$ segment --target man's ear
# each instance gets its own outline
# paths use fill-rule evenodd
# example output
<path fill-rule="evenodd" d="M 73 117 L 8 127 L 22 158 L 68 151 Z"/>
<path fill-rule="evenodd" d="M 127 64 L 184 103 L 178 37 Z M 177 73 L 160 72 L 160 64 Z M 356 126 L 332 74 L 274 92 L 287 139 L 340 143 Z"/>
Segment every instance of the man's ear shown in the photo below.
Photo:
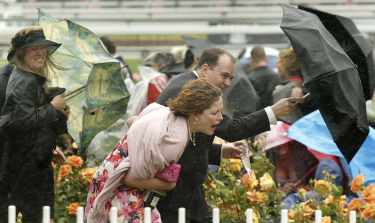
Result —
<path fill-rule="evenodd" d="M 268 59 L 268 56 L 265 56 L 265 60 L 267 63 Z"/>
<path fill-rule="evenodd" d="M 208 73 L 209 68 L 210 69 L 208 65 L 206 63 L 202 65 L 201 68 L 201 73 L 203 77 L 206 77 Z"/>

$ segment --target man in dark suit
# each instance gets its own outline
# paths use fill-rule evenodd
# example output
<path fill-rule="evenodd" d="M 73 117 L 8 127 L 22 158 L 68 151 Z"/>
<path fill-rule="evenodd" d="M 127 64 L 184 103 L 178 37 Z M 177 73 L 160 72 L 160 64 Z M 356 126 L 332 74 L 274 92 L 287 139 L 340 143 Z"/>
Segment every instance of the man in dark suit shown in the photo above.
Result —
<path fill-rule="evenodd" d="M 262 109 L 273 104 L 272 94 L 276 86 L 280 84 L 282 80 L 278 75 L 267 66 L 267 57 L 264 50 L 263 46 L 255 46 L 251 52 L 251 61 L 253 69 L 248 76 L 260 99 L 260 105 Z"/>
<path fill-rule="evenodd" d="M 178 162 L 181 166 L 180 174 L 182 178 L 181 183 L 172 190 L 168 191 L 166 197 L 162 198 L 156 206 L 160 212 L 163 223 L 174 223 L 178 222 L 178 208 L 182 207 L 186 208 L 186 223 L 195 223 L 199 222 L 204 223 L 212 222 L 206 201 L 203 186 L 204 179 L 206 175 L 208 164 L 220 165 L 221 158 L 239 158 L 238 149 L 231 145 L 222 145 L 213 144 L 213 140 L 215 135 L 230 142 L 240 140 L 270 130 L 270 123 L 276 123 L 276 116 L 292 114 L 296 106 L 296 102 L 304 99 L 299 98 L 293 98 L 289 99 L 284 99 L 272 106 L 237 119 L 232 120 L 223 113 L 223 120 L 216 127 L 215 133 L 211 136 L 200 133 L 196 133 L 195 146 L 191 141 Z M 212 48 L 205 50 L 200 58 L 195 70 L 181 75 L 173 79 L 158 98 L 157 103 L 167 106 L 167 102 L 170 98 L 174 98 L 185 84 L 190 80 L 194 80 L 202 77 L 212 84 L 224 90 L 230 86 L 230 82 L 234 75 L 235 67 L 235 58 L 226 51 L 218 48 Z M 196 124 L 199 125 L 199 117 Z"/>

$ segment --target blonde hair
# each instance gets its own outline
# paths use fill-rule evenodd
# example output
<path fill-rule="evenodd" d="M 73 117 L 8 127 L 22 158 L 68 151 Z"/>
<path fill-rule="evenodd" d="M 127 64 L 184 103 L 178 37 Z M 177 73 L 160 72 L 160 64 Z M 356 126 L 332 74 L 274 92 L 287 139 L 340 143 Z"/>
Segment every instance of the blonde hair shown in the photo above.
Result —
<path fill-rule="evenodd" d="M 51 57 L 51 53 L 48 50 L 48 45 L 47 48 L 47 53 L 45 62 L 42 68 L 40 69 L 33 69 L 28 65 L 24 59 L 25 54 L 27 48 L 21 48 L 16 51 L 14 58 L 10 62 L 14 64 L 19 68 L 21 69 L 29 72 L 38 74 L 46 78 L 46 81 L 43 87 L 48 93 L 51 86 L 51 71 L 53 74 L 53 70 L 67 70 L 67 69 L 55 63 Z M 19 31 L 16 35 L 18 34 L 22 36 L 26 35 L 32 31 L 38 30 L 42 30 L 42 27 L 36 26 L 30 26 Z M 9 52 L 13 51 L 13 44 L 8 51 Z"/>

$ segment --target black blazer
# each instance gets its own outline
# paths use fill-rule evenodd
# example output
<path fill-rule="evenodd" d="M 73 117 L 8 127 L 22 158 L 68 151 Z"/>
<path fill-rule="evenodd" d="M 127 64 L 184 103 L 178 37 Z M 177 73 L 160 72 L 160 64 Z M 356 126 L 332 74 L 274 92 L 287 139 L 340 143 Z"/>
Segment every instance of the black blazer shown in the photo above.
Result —
<path fill-rule="evenodd" d="M 230 142 L 232 142 L 253 136 L 260 133 L 270 130 L 268 117 L 264 109 L 240 118 L 232 120 L 223 113 L 223 119 L 217 127 L 213 135 L 208 135 L 201 133 L 196 133 L 196 147 L 190 142 L 178 162 L 181 166 L 180 174 L 183 182 L 172 190 L 168 191 L 166 196 L 159 201 L 157 207 L 159 209 L 164 209 L 175 212 L 177 216 L 178 208 L 182 207 L 186 208 L 186 217 L 200 222 L 208 216 L 209 212 L 204 193 L 203 184 L 208 168 L 208 164 L 220 165 L 221 153 L 221 145 L 213 144 L 215 135 Z M 198 79 L 194 72 L 188 72 L 180 75 L 175 78 L 171 79 L 166 88 L 161 93 L 156 102 L 165 106 L 167 106 L 168 99 L 177 96 L 181 88 L 190 80 Z M 172 223 L 172 221 L 168 221 L 168 216 L 161 215 L 163 223 Z"/>
<path fill-rule="evenodd" d="M 275 89 L 276 86 L 282 83 L 283 80 L 274 72 L 267 66 L 263 66 L 257 68 L 250 72 L 249 76 L 248 76 L 250 81 L 255 89 L 257 93 L 260 98 L 260 104 L 261 108 L 262 108 L 273 105 L 273 101 L 272 94 Z"/>

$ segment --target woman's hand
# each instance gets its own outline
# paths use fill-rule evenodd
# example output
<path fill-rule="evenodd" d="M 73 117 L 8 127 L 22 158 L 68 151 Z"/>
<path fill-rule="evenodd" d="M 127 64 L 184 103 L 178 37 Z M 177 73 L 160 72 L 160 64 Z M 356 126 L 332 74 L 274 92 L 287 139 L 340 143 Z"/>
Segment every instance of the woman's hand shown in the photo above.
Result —
<path fill-rule="evenodd" d="M 61 152 L 57 146 L 54 152 L 53 150 L 54 159 L 55 158 L 57 162 L 61 165 L 65 165 L 66 164 L 66 160 L 64 154 L 63 155 L 62 150 Z"/>
<path fill-rule="evenodd" d="M 275 85 L 275 90 L 277 90 L 283 87 L 283 85 L 277 85 L 276 87 Z"/>
<path fill-rule="evenodd" d="M 67 122 L 70 114 L 70 106 L 66 105 L 66 108 L 64 110 L 65 113 L 64 113 L 66 117 Z"/>
<path fill-rule="evenodd" d="M 67 99 L 63 98 L 65 94 L 64 92 L 63 94 L 55 96 L 51 102 L 51 103 L 55 108 L 56 110 L 60 111 L 64 114 L 65 114 L 67 113 L 63 110 L 66 109 L 67 105 L 66 104 L 66 100 Z"/>
<path fill-rule="evenodd" d="M 288 195 L 288 194 L 295 193 L 298 191 L 297 187 L 294 186 L 294 183 L 286 183 L 281 187 L 279 188 Z"/>
<path fill-rule="evenodd" d="M 130 118 L 126 121 L 126 123 L 128 126 L 130 128 L 134 121 L 138 116 L 134 116 Z"/>
<path fill-rule="evenodd" d="M 158 179 L 159 178 L 152 178 L 144 180 L 141 180 L 135 177 L 134 176 L 131 172 L 131 170 L 128 170 L 124 177 L 123 181 L 123 185 L 124 184 L 130 187 L 144 189 L 152 189 L 169 190 L 173 189 L 176 185 L 176 183 L 166 181 Z"/>
<path fill-rule="evenodd" d="M 229 158 L 241 159 L 240 154 L 243 154 L 244 150 L 240 148 L 243 146 L 245 146 L 246 147 L 246 143 L 243 141 L 237 141 L 234 143 L 229 143 L 223 144 L 222 149 L 222 158 L 223 158 L 231 159 Z"/>

